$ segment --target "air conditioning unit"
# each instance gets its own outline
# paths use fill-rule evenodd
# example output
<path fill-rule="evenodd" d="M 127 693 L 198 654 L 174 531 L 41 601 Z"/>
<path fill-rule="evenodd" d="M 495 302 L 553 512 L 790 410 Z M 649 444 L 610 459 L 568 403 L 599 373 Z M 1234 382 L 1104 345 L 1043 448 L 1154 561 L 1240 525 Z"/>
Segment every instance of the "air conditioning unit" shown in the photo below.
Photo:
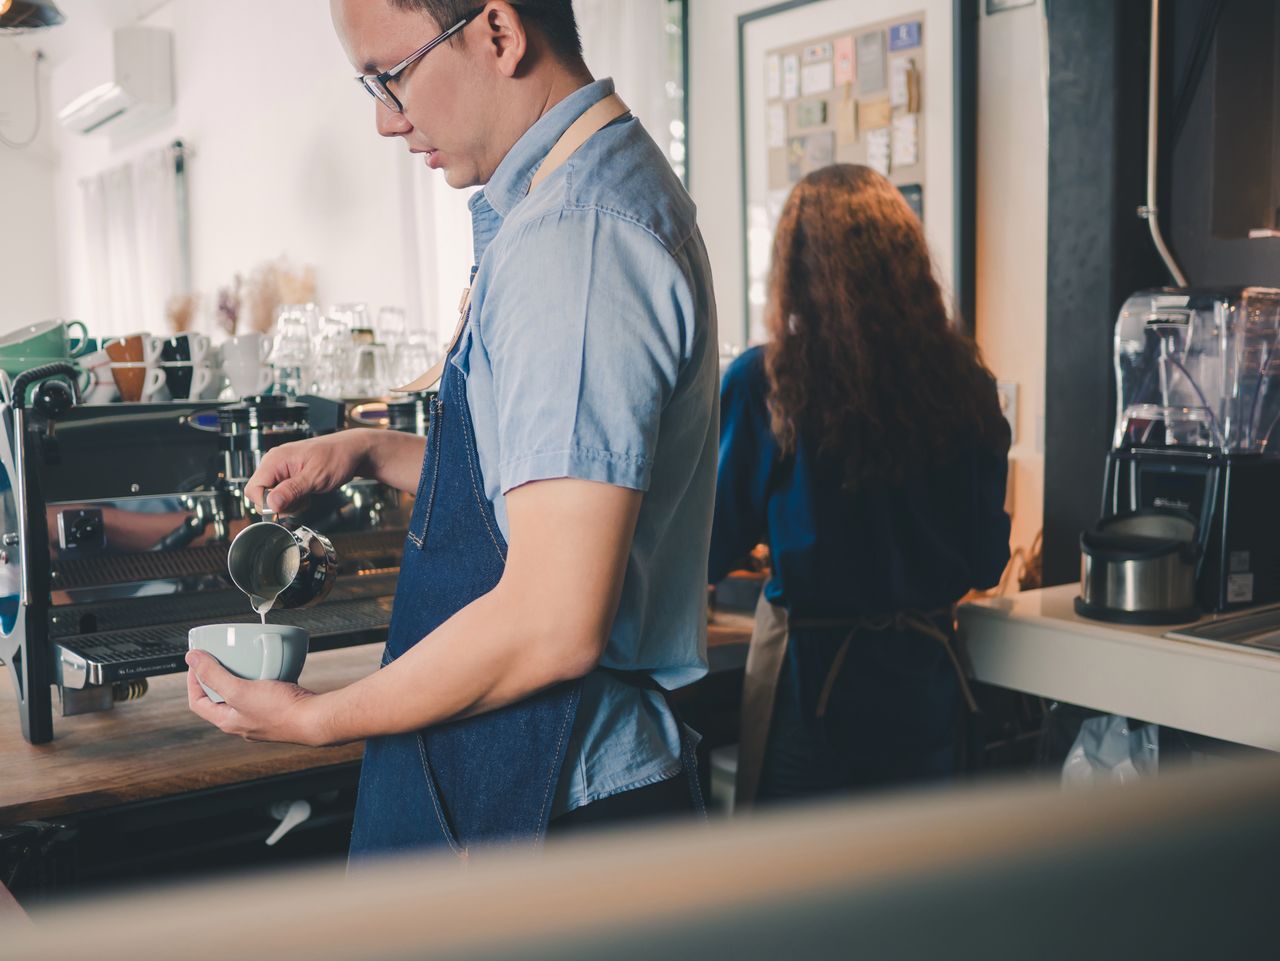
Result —
<path fill-rule="evenodd" d="M 71 132 L 86 134 L 102 131 L 120 132 L 124 128 L 135 128 L 165 114 L 173 107 L 173 79 L 172 36 L 169 30 L 147 27 L 126 27 L 114 30 L 108 43 L 88 52 L 84 58 L 66 65 L 75 74 L 62 80 L 54 94 L 65 104 L 58 112 L 58 121 Z"/>

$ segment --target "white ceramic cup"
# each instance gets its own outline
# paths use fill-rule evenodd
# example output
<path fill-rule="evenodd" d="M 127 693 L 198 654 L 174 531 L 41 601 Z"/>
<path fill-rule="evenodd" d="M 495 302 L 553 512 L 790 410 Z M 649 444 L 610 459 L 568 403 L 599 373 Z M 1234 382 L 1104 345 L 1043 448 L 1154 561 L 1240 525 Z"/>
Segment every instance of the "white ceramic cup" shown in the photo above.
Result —
<path fill-rule="evenodd" d="M 206 651 L 211 654 L 231 673 L 243 679 L 296 682 L 302 670 L 308 650 L 309 637 L 304 629 L 286 625 L 241 623 L 202 625 L 189 630 L 189 649 Z M 220 703 L 225 699 L 201 682 L 201 686 L 210 699 Z"/>
<path fill-rule="evenodd" d="M 247 365 L 260 366 L 266 362 L 272 348 L 272 343 L 265 335 L 258 333 L 249 333 L 228 338 L 220 346 L 219 350 L 224 367 L 234 365 Z"/>
<path fill-rule="evenodd" d="M 111 358 L 104 348 L 77 359 L 77 363 L 86 374 L 87 385 L 82 389 L 82 404 L 104 404 L 113 402 L 119 398 L 119 391 L 111 370 Z"/>
<path fill-rule="evenodd" d="M 273 371 L 269 366 L 261 363 L 235 362 L 224 362 L 223 371 L 230 384 L 232 391 L 237 398 L 249 397 L 261 394 L 271 386 L 274 380 Z"/>

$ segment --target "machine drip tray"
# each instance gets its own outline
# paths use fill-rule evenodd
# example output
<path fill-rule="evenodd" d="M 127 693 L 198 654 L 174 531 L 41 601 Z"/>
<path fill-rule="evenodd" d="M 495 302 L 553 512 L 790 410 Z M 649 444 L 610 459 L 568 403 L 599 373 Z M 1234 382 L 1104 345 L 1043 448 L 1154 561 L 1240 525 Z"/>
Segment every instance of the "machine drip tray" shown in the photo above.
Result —
<path fill-rule="evenodd" d="M 1261 649 L 1280 653 L 1280 605 L 1260 610 L 1216 618 L 1188 627 L 1166 633 L 1164 637 L 1181 640 L 1208 641 L 1250 648 Z"/>

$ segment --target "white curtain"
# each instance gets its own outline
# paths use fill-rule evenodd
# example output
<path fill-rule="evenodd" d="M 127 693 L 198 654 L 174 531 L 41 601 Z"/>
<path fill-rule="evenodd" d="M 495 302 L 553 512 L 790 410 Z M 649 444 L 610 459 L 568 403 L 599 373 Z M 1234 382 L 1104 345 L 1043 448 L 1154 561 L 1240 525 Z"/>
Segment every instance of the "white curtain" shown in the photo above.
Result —
<path fill-rule="evenodd" d="M 180 233 L 175 165 L 173 151 L 166 147 L 81 181 L 85 211 L 86 241 L 94 315 L 86 319 L 100 335 L 119 335 L 142 330 L 158 333 L 168 330 L 166 303 L 181 288 Z"/>
<path fill-rule="evenodd" d="M 667 90 L 668 70 L 667 0 L 575 0 L 574 7 L 580 30 L 585 62 L 596 78 L 613 77 L 618 94 L 659 144 L 665 148 L 670 138 L 667 128 L 670 122 L 672 101 Z"/>

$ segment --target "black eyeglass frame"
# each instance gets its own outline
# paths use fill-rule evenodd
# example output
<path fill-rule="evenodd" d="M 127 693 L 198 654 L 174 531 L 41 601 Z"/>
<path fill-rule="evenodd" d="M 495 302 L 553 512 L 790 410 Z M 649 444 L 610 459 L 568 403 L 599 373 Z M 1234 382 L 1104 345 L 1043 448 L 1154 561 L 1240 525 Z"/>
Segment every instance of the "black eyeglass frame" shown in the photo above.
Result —
<path fill-rule="evenodd" d="M 480 7 L 466 14 L 456 23 L 390 69 L 378 74 L 358 75 L 355 79 L 372 97 L 397 114 L 403 113 L 403 104 L 387 85 L 390 81 L 398 81 L 407 70 L 432 50 L 452 37 L 483 12 L 484 8 Z"/>

